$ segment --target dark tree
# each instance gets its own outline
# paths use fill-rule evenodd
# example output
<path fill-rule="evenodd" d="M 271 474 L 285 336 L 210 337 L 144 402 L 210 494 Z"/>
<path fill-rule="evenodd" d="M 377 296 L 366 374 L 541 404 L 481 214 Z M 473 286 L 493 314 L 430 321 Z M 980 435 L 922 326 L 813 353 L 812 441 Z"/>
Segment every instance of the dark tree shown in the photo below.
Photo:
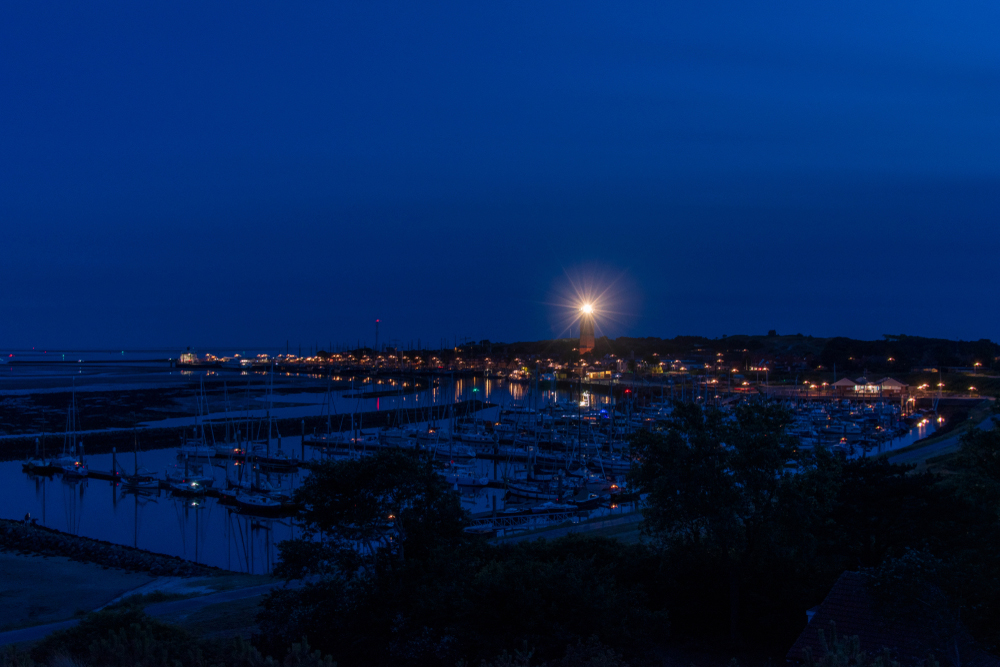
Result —
<path fill-rule="evenodd" d="M 466 516 L 455 493 L 437 472 L 432 459 L 402 450 L 380 450 L 373 456 L 349 460 L 328 462 L 315 466 L 294 497 L 305 507 L 302 517 L 306 528 L 304 539 L 284 546 L 284 553 L 300 555 L 318 554 L 314 539 L 319 534 L 339 548 L 354 544 L 362 545 L 360 553 L 369 559 L 392 552 L 401 560 L 407 555 L 424 555 L 431 549 L 451 545 L 461 539 Z"/>
<path fill-rule="evenodd" d="M 960 452 L 956 458 L 956 467 L 960 472 L 961 491 L 970 499 L 990 509 L 1000 517 L 1000 423 L 995 423 L 994 428 L 987 430 L 973 429 L 962 436 Z"/>
<path fill-rule="evenodd" d="M 731 638 L 739 639 L 740 587 L 764 566 L 797 550 L 800 538 L 828 512 L 836 493 L 836 462 L 821 449 L 817 457 L 803 457 L 798 453 L 796 440 L 785 431 L 791 415 L 777 405 L 752 405 L 738 407 L 730 416 L 713 409 L 704 410 L 696 405 L 678 405 L 665 432 L 638 434 L 631 442 L 640 463 L 634 470 L 632 482 L 648 496 L 644 513 L 646 531 L 668 552 L 700 567 L 714 567 L 728 576 Z"/>

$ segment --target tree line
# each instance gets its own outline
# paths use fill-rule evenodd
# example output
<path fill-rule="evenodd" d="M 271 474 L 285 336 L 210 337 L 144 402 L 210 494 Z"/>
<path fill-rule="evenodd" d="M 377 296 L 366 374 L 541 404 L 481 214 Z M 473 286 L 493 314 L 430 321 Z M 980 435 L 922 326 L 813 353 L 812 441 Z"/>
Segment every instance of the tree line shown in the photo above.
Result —
<path fill-rule="evenodd" d="M 910 614 L 916 606 L 925 619 L 961 623 L 982 646 L 995 651 L 1000 634 L 1000 429 L 970 432 L 945 475 L 922 472 L 878 458 L 841 459 L 821 447 L 804 451 L 788 432 L 791 415 L 777 404 L 759 403 L 723 410 L 681 403 L 657 429 L 633 436 L 631 486 L 642 495 L 643 539 L 632 543 L 582 536 L 504 544 L 472 537 L 462 531 L 469 518 L 431 460 L 406 451 L 386 450 L 365 459 L 317 463 L 296 494 L 304 508 L 302 537 L 282 544 L 276 574 L 295 584 L 271 593 L 262 603 L 253 645 L 237 644 L 223 655 L 202 649 L 202 664 L 259 664 L 248 660 L 333 661 L 340 665 L 605 666 L 662 664 L 675 648 L 700 642 L 737 657 L 766 654 L 779 662 L 805 625 L 805 610 L 819 603 L 843 571 L 864 571 L 886 614 Z M 108 633 L 91 628 L 90 643 L 56 636 L 34 654 L 41 661 L 60 648 L 84 664 L 125 664 L 99 657 L 125 651 L 126 639 L 96 641 Z M 832 643 L 830 657 L 818 656 L 820 663 L 840 664 L 839 655 L 858 651 L 849 638 Z M 137 616 L 129 621 L 138 627 L 152 622 Z M 874 654 L 858 665 L 880 662 Z"/>

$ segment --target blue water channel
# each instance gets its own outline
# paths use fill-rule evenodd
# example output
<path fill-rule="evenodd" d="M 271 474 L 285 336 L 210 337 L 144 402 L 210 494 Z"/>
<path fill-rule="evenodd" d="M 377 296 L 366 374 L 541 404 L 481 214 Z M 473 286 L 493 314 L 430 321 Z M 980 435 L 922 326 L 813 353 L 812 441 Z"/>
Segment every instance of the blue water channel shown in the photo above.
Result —
<path fill-rule="evenodd" d="M 135 494 L 127 491 L 118 483 L 96 479 L 66 481 L 60 475 L 40 476 L 23 473 L 20 461 L 0 462 L 0 518 L 21 519 L 28 513 L 42 525 L 58 530 L 174 556 L 235 571 L 261 574 L 271 572 L 276 562 L 278 543 L 298 536 L 302 531 L 291 518 L 266 518 L 249 516 L 212 498 L 187 499 L 163 490 Z M 350 397 L 351 390 L 315 393 L 277 393 L 269 400 L 263 392 L 266 377 L 249 378 L 260 406 L 253 416 L 263 416 L 270 401 L 272 415 L 280 418 L 329 414 L 336 427 L 353 412 L 421 408 L 475 398 L 506 406 L 526 403 L 528 388 L 524 385 L 485 379 L 441 379 L 439 386 L 412 394 L 371 399 Z M 504 509 L 503 490 L 488 488 L 462 494 L 462 506 L 472 513 Z M 173 448 L 139 452 L 137 464 L 162 477 L 167 468 L 184 464 Z M 203 468 L 214 475 L 216 488 L 225 488 L 227 479 L 237 479 L 241 471 L 235 462 L 219 459 Z M 477 460 L 478 475 L 498 479 L 524 469 L 521 464 Z M 933 432 L 934 424 L 930 422 L 885 445 L 882 451 L 901 448 Z M 308 473 L 304 471 L 269 475 L 271 486 L 291 492 Z M 318 451 L 302 447 L 299 435 L 282 434 L 282 448 L 298 457 L 318 458 Z M 576 391 L 543 391 L 539 403 L 576 400 Z M 112 453 L 86 457 L 91 470 L 112 470 Z M 133 452 L 118 453 L 116 462 L 128 472 L 135 464 Z M 209 405 L 213 418 L 222 418 L 225 405 Z M 605 404 L 610 400 L 605 395 L 591 396 L 591 404 Z M 169 419 L 155 424 L 180 425 L 185 419 Z M 354 392 L 380 388 L 369 384 L 355 387 Z M 496 408 L 483 412 L 482 417 L 496 419 Z M 122 376 L 114 376 L 113 383 L 127 384 Z"/>

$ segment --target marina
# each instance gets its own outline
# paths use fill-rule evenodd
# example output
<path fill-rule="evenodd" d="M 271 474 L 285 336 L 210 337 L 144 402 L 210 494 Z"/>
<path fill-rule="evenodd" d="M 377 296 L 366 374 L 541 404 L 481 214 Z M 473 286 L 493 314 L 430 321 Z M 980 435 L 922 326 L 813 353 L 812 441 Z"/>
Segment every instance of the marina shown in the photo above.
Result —
<path fill-rule="evenodd" d="M 61 439 L 59 452 L 36 451 L 28 460 L 0 462 L 0 506 L 6 519 L 24 518 L 61 531 L 126 545 L 239 572 L 269 573 L 276 562 L 278 543 L 299 535 L 293 494 L 314 462 L 367 456 L 382 449 L 401 448 L 438 460 L 443 479 L 454 488 L 471 518 L 467 533 L 499 537 L 565 523 L 570 524 L 637 508 L 628 490 L 628 439 L 636 430 L 653 427 L 671 415 L 671 404 L 663 387 L 633 393 L 588 391 L 579 386 L 558 389 L 540 381 L 516 382 L 508 379 L 441 376 L 406 394 L 407 379 L 370 376 L 337 383 L 323 378 L 285 376 L 277 392 L 274 373 L 261 373 L 247 381 L 242 410 L 204 390 L 216 370 L 201 369 L 184 381 L 198 380 L 191 415 L 144 423 L 144 428 L 168 425 L 185 433 L 176 446 L 143 450 L 143 428 L 134 431 L 135 451 L 88 454 L 78 440 L 78 395 L 74 388 L 66 409 L 67 433 L 47 438 L 50 449 Z M 838 399 L 824 402 L 783 400 L 795 419 L 790 429 L 805 450 L 822 445 L 849 457 L 866 456 L 900 448 L 932 433 L 937 423 L 920 415 L 904 415 L 896 404 Z M 461 416 L 449 407 L 475 398 L 492 407 Z M 391 427 L 365 426 L 363 414 L 384 413 Z M 371 399 L 355 385 L 377 387 L 387 387 Z M 299 434 L 281 433 L 278 424 L 294 424 L 298 420 Z M 434 415 L 433 419 L 408 423 L 402 415 Z M 232 375 L 235 396 L 242 375 Z M 100 433 L 86 433 L 91 444 Z"/>

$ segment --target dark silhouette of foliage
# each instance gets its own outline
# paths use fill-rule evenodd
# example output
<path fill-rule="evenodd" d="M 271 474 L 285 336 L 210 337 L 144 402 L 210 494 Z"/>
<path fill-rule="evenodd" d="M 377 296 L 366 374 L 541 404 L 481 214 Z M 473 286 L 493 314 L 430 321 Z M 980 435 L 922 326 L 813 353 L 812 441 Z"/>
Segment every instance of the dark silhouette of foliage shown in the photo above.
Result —
<path fill-rule="evenodd" d="M 331 657 L 312 650 L 305 639 L 291 643 L 281 661 L 265 655 L 240 636 L 226 643 L 200 639 L 179 627 L 156 620 L 146 615 L 138 605 L 130 604 L 115 609 L 96 612 L 84 616 L 77 626 L 54 633 L 35 646 L 30 654 L 13 651 L 8 653 L 0 664 L 4 667 L 28 667 L 63 663 L 91 667 L 336 667 Z"/>
<path fill-rule="evenodd" d="M 433 549 L 458 543 L 466 518 L 456 495 L 436 472 L 434 460 L 403 450 L 380 450 L 374 456 L 317 464 L 296 492 L 296 500 L 304 505 L 305 542 L 309 543 L 318 535 L 332 542 L 338 552 L 328 551 L 326 555 L 334 557 L 343 565 L 347 554 L 345 548 L 360 545 L 370 567 L 379 558 L 391 552 L 402 560 L 406 554 L 421 557 Z M 323 561 L 305 553 L 316 547 L 312 543 L 284 546 L 284 552 L 298 563 Z M 300 572 L 289 565 L 283 572 Z"/>
<path fill-rule="evenodd" d="M 741 584 L 771 558 L 785 559 L 797 551 L 794 536 L 808 532 L 823 513 L 828 511 L 835 496 L 835 461 L 823 452 L 815 457 L 802 457 L 784 427 L 791 421 L 789 413 L 776 405 L 768 404 L 739 406 L 732 415 L 691 405 L 678 405 L 664 432 L 638 433 L 631 444 L 641 463 L 633 469 L 632 483 L 648 495 L 644 512 L 646 530 L 666 552 L 697 567 L 707 564 L 728 577 L 731 637 L 738 638 Z M 788 468 L 789 462 L 798 464 L 794 471 Z"/>

